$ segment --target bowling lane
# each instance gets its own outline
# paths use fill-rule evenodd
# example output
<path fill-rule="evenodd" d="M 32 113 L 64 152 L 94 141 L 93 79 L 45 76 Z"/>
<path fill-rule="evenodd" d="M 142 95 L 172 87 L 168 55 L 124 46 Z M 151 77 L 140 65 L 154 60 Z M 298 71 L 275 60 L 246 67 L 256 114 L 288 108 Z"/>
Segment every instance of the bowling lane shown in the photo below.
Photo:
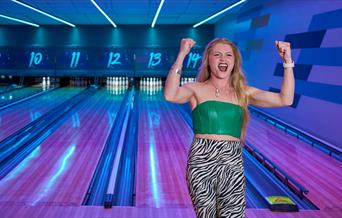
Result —
<path fill-rule="evenodd" d="M 186 186 L 185 171 L 188 149 L 193 137 L 192 131 L 183 119 L 180 113 L 175 109 L 173 104 L 165 102 L 161 92 L 156 95 L 149 96 L 140 91 L 140 96 L 138 131 L 138 142 L 136 180 L 136 206 L 147 207 L 171 207 L 175 206 L 180 207 L 191 207 L 191 201 L 188 195 L 188 191 Z"/>
<path fill-rule="evenodd" d="M 318 150 L 298 139 L 288 134 L 260 119 L 252 115 L 250 121 L 247 131 L 247 141 L 249 142 L 268 158 L 305 187 L 309 190 L 308 196 L 311 201 L 321 209 L 328 207 L 339 207 L 342 203 L 342 187 L 338 181 L 342 181 L 342 163 Z"/>
<path fill-rule="evenodd" d="M 1 141 L 21 128 L 43 115 L 48 111 L 58 105 L 72 97 L 80 92 L 83 88 L 62 88 L 58 89 L 21 103 L 19 104 L 1 111 L 0 112 L 0 141 Z"/>
<path fill-rule="evenodd" d="M 25 97 L 27 97 L 40 92 L 43 91 L 41 87 L 25 87 L 27 88 L 16 89 L 12 90 L 12 91 L 1 94 L 0 101 L 0 106 L 2 106 L 8 104 L 17 100 L 17 99 L 21 99 Z"/>
<path fill-rule="evenodd" d="M 11 89 L 13 89 L 10 85 L 6 84 L 0 84 L 0 94 L 3 92 L 5 92 Z"/>
<path fill-rule="evenodd" d="M 10 173 L 0 181 L 0 202 L 16 202 L 16 204 L 41 205 L 81 205 L 83 199 L 88 188 L 104 145 L 114 121 L 124 95 L 116 96 L 111 94 L 105 90 L 100 90 L 94 95 L 88 98 L 60 127 L 34 150 L 29 157 L 28 157 Z"/>

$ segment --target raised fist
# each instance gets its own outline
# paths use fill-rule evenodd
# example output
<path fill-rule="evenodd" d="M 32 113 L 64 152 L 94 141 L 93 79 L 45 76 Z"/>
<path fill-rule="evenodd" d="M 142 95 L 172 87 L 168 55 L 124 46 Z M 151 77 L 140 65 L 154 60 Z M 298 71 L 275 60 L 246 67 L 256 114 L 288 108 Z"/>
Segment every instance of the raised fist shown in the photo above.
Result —
<path fill-rule="evenodd" d="M 189 38 L 184 38 L 181 40 L 180 49 L 180 53 L 184 53 L 184 55 L 186 55 L 190 52 L 191 48 L 195 45 L 195 41 L 193 39 Z"/>
<path fill-rule="evenodd" d="M 283 61 L 284 62 L 288 63 L 292 62 L 291 51 L 290 43 L 281 41 L 275 41 L 275 45 L 277 49 L 279 54 L 281 57 Z"/>

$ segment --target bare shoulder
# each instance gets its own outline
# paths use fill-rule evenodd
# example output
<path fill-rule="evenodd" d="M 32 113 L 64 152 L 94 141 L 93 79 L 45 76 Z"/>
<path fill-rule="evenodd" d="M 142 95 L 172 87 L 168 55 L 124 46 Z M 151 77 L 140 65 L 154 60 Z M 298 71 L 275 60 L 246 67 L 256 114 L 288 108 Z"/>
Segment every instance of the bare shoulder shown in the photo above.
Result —
<path fill-rule="evenodd" d="M 193 93 L 193 94 L 190 100 L 190 104 L 193 110 L 196 107 L 199 101 L 199 97 L 203 91 L 204 82 L 191 82 L 183 85 L 182 87 L 186 88 L 192 91 Z"/>
<path fill-rule="evenodd" d="M 186 83 L 181 87 L 189 88 L 187 89 L 192 89 L 194 91 L 198 90 L 202 84 L 201 82 L 188 82 L 190 83 Z"/>
<path fill-rule="evenodd" d="M 203 88 L 205 84 L 204 82 L 191 82 L 184 84 L 182 87 L 186 88 L 190 90 L 194 93 L 195 96 L 198 95 L 203 92 Z"/>

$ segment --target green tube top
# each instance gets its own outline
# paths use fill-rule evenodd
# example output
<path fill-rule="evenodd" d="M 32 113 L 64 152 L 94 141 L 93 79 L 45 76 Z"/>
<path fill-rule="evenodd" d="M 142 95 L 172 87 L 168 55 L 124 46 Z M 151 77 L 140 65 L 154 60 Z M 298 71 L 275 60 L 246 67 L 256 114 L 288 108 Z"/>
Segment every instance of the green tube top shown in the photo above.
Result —
<path fill-rule="evenodd" d="M 240 139 L 241 134 L 241 130 L 243 121 L 243 108 L 239 105 L 231 103 L 213 100 L 209 100 L 198 104 L 192 112 L 193 120 L 193 129 L 195 134 L 207 134 L 230 135 Z"/>

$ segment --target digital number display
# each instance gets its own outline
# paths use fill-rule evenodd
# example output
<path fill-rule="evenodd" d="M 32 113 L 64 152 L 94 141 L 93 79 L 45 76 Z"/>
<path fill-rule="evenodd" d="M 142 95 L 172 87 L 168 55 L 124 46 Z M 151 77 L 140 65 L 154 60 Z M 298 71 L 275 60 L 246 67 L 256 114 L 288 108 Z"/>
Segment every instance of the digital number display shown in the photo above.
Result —
<path fill-rule="evenodd" d="M 98 69 L 100 69 L 108 71 L 133 71 L 134 69 L 134 54 L 132 50 L 124 49 L 108 48 L 104 48 L 106 49 L 101 49 L 97 51 L 96 59 L 95 61 L 97 70 Z"/>
<path fill-rule="evenodd" d="M 171 65 L 171 63 L 174 59 L 175 58 L 171 58 L 171 52 L 166 49 L 137 49 L 135 52 L 136 59 L 135 61 L 136 71 L 162 71 L 167 73 Z"/>
<path fill-rule="evenodd" d="M 198 49 L 192 49 L 188 55 L 186 57 L 183 64 L 183 70 L 193 71 L 197 71 L 199 68 L 201 64 L 202 58 L 202 51 L 201 51 Z"/>
<path fill-rule="evenodd" d="M 66 49 L 58 49 L 56 53 L 56 69 L 75 70 L 91 70 L 92 68 L 91 64 L 90 63 L 90 59 L 88 54 L 89 50 L 82 48 L 68 48 Z"/>
<path fill-rule="evenodd" d="M 10 56 L 10 68 L 13 69 L 38 70 L 52 70 L 55 68 L 54 59 L 54 52 L 53 50 L 41 47 L 33 47 L 31 48 L 17 48 L 11 49 Z"/>

